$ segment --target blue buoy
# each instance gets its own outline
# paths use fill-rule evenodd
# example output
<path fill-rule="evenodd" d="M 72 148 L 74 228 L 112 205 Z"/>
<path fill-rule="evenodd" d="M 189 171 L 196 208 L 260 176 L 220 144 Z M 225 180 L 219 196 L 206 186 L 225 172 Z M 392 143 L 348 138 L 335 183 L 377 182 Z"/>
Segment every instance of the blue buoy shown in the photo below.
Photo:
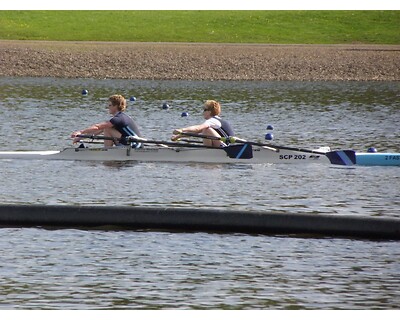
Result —
<path fill-rule="evenodd" d="M 376 153 L 377 151 L 377 149 L 373 147 L 369 147 L 371 148 L 368 148 L 367 152 L 370 153 Z"/>
<path fill-rule="evenodd" d="M 136 97 L 132 96 L 130 97 L 130 101 L 136 101 Z"/>
<path fill-rule="evenodd" d="M 182 112 L 181 117 L 188 117 L 189 116 L 188 112 Z"/>
<path fill-rule="evenodd" d="M 272 125 L 268 125 L 266 129 L 269 130 L 274 130 L 274 127 Z"/>
<path fill-rule="evenodd" d="M 165 109 L 169 109 L 169 105 L 166 103 L 165 102 L 162 106 L 162 109 L 167 110 Z"/>
<path fill-rule="evenodd" d="M 83 91 L 82 89 L 82 95 L 88 95 L 88 90 L 84 89 Z"/>
<path fill-rule="evenodd" d="M 265 136 L 265 140 L 273 140 L 274 137 L 272 133 L 267 133 Z"/>

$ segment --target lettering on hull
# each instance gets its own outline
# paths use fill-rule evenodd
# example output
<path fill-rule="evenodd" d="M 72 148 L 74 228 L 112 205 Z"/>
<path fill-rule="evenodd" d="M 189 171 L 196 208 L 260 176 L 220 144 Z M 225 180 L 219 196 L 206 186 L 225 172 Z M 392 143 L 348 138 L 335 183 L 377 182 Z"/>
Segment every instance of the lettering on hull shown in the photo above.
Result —
<path fill-rule="evenodd" d="M 279 157 L 280 160 L 311 160 L 319 160 L 320 158 L 320 156 L 318 155 L 309 155 L 307 158 L 307 155 L 301 154 L 297 155 L 289 154 L 281 154 Z"/>
<path fill-rule="evenodd" d="M 385 155 L 385 160 L 400 160 L 400 156 L 396 155 L 387 155 L 386 157 Z"/>

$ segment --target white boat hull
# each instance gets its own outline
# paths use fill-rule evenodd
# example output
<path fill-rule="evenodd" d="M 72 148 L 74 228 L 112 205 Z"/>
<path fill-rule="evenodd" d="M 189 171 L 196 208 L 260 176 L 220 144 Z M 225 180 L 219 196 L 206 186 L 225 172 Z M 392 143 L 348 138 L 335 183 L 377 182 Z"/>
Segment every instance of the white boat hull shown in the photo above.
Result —
<path fill-rule="evenodd" d="M 329 152 L 337 155 L 341 158 L 338 163 L 329 158 L 325 154 L 281 149 L 275 149 L 260 147 L 253 147 L 253 157 L 249 159 L 229 157 L 224 149 L 189 148 L 175 147 L 147 147 L 139 149 L 132 149 L 125 147 L 100 148 L 66 148 L 61 151 L 0 151 L 0 159 L 24 159 L 31 160 L 35 159 L 56 160 L 76 160 L 99 161 L 132 161 L 155 162 L 175 162 L 198 163 L 247 163 L 251 164 L 264 163 L 271 163 L 275 164 L 284 163 L 293 164 L 310 163 L 333 164 L 367 166 L 400 166 L 400 153 L 355 153 L 355 162 L 347 157 L 344 151 Z"/>
<path fill-rule="evenodd" d="M 242 159 L 230 158 L 223 149 L 185 148 L 158 148 L 147 147 L 139 149 L 131 149 L 123 147 L 114 147 L 112 148 L 66 148 L 61 151 L 0 151 L 0 159 L 29 159 L 64 160 L 79 160 L 102 161 L 134 161 L 157 162 L 182 162 L 213 163 L 315 163 L 330 164 L 329 158 L 322 154 L 310 153 L 287 150 L 273 150 L 261 147 L 253 148 L 253 157 L 250 159 Z"/>

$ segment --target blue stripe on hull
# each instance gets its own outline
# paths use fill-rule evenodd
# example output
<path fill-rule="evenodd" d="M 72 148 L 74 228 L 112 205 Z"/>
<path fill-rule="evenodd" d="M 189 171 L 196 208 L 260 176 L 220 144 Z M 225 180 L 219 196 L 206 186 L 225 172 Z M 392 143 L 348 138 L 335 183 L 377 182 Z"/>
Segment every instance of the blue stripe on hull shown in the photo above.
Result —
<path fill-rule="evenodd" d="M 400 153 L 356 153 L 356 163 L 357 165 L 366 166 L 400 166 Z"/>
<path fill-rule="evenodd" d="M 240 159 L 242 155 L 246 149 L 248 145 L 244 144 L 246 145 L 243 145 L 243 146 L 236 157 L 236 159 Z"/>
<path fill-rule="evenodd" d="M 355 155 L 355 151 L 351 150 L 340 150 L 338 151 L 332 151 L 325 153 L 331 163 L 331 164 L 340 165 L 345 165 L 350 166 L 355 164 L 356 162 Z"/>
<path fill-rule="evenodd" d="M 337 153 L 341 160 L 344 165 L 353 165 L 354 163 L 346 153 L 345 151 L 337 151 Z M 354 153 L 353 154 L 354 156 Z"/>

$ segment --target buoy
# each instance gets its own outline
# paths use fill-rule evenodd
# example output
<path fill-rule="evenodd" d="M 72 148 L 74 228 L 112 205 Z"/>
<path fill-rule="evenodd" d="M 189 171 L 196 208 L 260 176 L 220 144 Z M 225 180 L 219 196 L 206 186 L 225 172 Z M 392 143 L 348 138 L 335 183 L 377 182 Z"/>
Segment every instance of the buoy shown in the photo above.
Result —
<path fill-rule="evenodd" d="M 82 95 L 88 95 L 88 90 L 84 89 L 83 91 L 82 89 Z"/>
<path fill-rule="evenodd" d="M 188 112 L 182 112 L 181 117 L 188 117 L 189 116 Z"/>
<path fill-rule="evenodd" d="M 274 130 L 274 127 L 272 125 L 268 125 L 266 129 L 269 130 Z"/>
<path fill-rule="evenodd" d="M 136 97 L 132 96 L 130 97 L 130 101 L 136 101 Z"/>
<path fill-rule="evenodd" d="M 165 102 L 162 106 L 162 109 L 167 110 L 165 109 L 169 109 L 169 105 L 166 103 Z"/>
<path fill-rule="evenodd" d="M 267 133 L 265 136 L 265 140 L 273 140 L 274 137 L 272 133 Z"/>
<path fill-rule="evenodd" d="M 371 148 L 368 148 L 367 152 L 370 153 L 376 153 L 377 151 L 377 149 L 373 147 L 369 147 Z"/>

